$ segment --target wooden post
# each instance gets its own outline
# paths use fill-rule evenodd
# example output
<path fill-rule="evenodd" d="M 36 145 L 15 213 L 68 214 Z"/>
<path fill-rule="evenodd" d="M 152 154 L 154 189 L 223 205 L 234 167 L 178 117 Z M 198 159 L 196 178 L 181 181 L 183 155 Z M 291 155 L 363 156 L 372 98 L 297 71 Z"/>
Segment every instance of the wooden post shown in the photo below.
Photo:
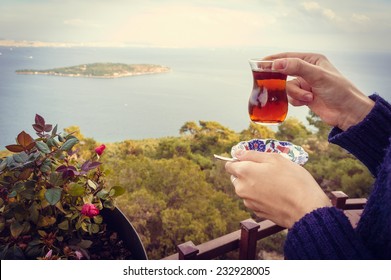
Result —
<path fill-rule="evenodd" d="M 196 259 L 197 255 L 199 252 L 199 251 L 192 241 L 188 241 L 177 246 L 178 252 L 178 256 L 179 260 L 187 260 Z"/>
<path fill-rule="evenodd" d="M 334 206 L 339 209 L 345 209 L 346 202 L 348 198 L 348 197 L 344 192 L 340 191 L 335 191 L 331 192 L 332 197 L 331 200 L 331 201 L 333 205 Z"/>
<path fill-rule="evenodd" d="M 260 225 L 251 219 L 250 219 L 243 221 L 239 224 L 241 224 L 241 232 L 239 252 L 239 259 L 246 260 L 255 259 L 256 257 L 256 252 L 257 236 L 258 230 L 260 227 Z"/>

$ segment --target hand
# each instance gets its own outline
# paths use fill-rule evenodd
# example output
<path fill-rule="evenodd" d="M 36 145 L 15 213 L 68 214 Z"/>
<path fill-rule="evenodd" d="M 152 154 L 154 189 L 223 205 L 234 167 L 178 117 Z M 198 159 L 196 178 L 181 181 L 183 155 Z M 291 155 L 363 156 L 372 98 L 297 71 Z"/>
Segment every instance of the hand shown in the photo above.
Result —
<path fill-rule="evenodd" d="M 374 106 L 374 102 L 361 92 L 336 69 L 328 60 L 325 56 L 319 54 L 303 53 L 282 53 L 269 56 L 264 59 L 274 60 L 273 68 L 278 71 L 298 78 L 287 82 L 287 92 L 290 103 L 294 106 L 299 106 L 306 105 L 325 122 L 330 125 L 338 127 L 343 130 L 347 130 L 351 126 L 360 123 Z"/>
<path fill-rule="evenodd" d="M 240 151 L 236 155 L 240 161 L 234 162 L 227 162 L 225 165 L 227 172 L 238 178 L 233 181 L 237 195 L 243 199 L 245 206 L 253 210 L 257 216 L 269 219 L 281 226 L 289 228 L 306 214 L 318 208 L 331 206 L 330 201 L 309 172 L 299 165 L 294 163 L 277 153 L 266 153 L 255 151 Z"/>

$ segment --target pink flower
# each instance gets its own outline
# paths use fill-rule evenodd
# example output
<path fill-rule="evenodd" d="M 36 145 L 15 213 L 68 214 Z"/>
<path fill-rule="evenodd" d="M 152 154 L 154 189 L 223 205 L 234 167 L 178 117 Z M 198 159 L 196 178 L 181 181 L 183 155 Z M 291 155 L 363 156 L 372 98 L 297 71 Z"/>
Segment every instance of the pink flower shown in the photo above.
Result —
<path fill-rule="evenodd" d="M 100 157 L 102 155 L 104 150 L 105 150 L 106 146 L 103 144 L 95 148 L 96 155 L 97 153 Z"/>
<path fill-rule="evenodd" d="M 99 210 L 94 204 L 88 203 L 86 204 L 84 204 L 81 211 L 81 214 L 87 216 L 91 218 L 98 215 L 99 214 Z"/>

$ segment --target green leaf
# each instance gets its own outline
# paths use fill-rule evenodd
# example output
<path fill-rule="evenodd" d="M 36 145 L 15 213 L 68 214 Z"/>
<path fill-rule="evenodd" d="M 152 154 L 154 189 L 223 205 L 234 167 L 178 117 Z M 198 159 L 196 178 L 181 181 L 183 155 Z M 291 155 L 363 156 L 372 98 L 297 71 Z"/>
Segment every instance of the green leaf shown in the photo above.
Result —
<path fill-rule="evenodd" d="M 88 203 L 92 203 L 92 202 L 94 198 L 94 194 L 91 193 L 83 196 L 83 200 L 84 204 Z"/>
<path fill-rule="evenodd" d="M 97 188 L 97 187 L 96 183 L 91 180 L 88 179 L 87 183 L 89 187 L 93 189 L 94 190 L 98 189 Z"/>
<path fill-rule="evenodd" d="M 7 164 L 6 160 L 2 160 L 0 163 L 0 172 L 4 170 L 6 168 Z"/>
<path fill-rule="evenodd" d="M 101 224 L 103 221 L 103 217 L 100 215 L 96 215 L 98 216 L 94 216 L 93 219 L 96 224 Z"/>
<path fill-rule="evenodd" d="M 26 152 L 20 152 L 22 153 L 14 154 L 13 157 L 14 161 L 18 163 L 25 163 L 29 158 L 29 157 Z"/>
<path fill-rule="evenodd" d="M 83 222 L 81 222 L 81 229 L 86 232 L 90 232 L 88 231 L 88 227 L 87 223 Z"/>
<path fill-rule="evenodd" d="M 69 139 L 61 146 L 60 150 L 65 151 L 69 151 L 77 142 L 78 144 L 78 139 L 76 138 L 71 138 Z"/>
<path fill-rule="evenodd" d="M 34 199 L 34 198 L 36 194 L 34 189 L 26 189 L 21 192 L 20 193 L 21 198 L 28 199 L 26 200 L 30 200 Z"/>
<path fill-rule="evenodd" d="M 78 184 L 73 184 L 71 185 L 70 185 L 68 193 L 73 196 L 77 196 L 75 197 L 82 196 L 85 192 L 85 190 L 83 186 Z"/>
<path fill-rule="evenodd" d="M 39 209 L 38 211 L 39 207 L 38 204 L 35 202 L 29 207 L 30 219 L 33 223 L 37 224 L 39 219 Z"/>
<path fill-rule="evenodd" d="M 50 153 L 51 151 L 47 144 L 43 142 L 36 142 L 36 147 L 37 145 L 38 150 L 46 154 Z"/>
<path fill-rule="evenodd" d="M 89 228 L 89 232 L 92 233 L 98 233 L 100 229 L 99 226 L 100 225 L 94 224 L 90 224 Z"/>
<path fill-rule="evenodd" d="M 51 165 L 52 167 L 51 161 L 47 159 L 47 160 L 44 161 L 40 168 L 40 171 L 44 173 L 46 173 L 50 171 L 51 171 Z"/>
<path fill-rule="evenodd" d="M 60 146 L 60 145 L 56 139 L 54 138 L 50 138 L 48 139 L 47 139 L 46 143 L 49 147 L 50 148 L 54 147 L 59 148 Z"/>
<path fill-rule="evenodd" d="M 50 205 L 54 205 L 61 199 L 61 195 L 62 189 L 58 188 L 50 188 L 52 189 L 48 189 L 45 193 L 45 197 L 47 201 L 48 201 Z"/>
<path fill-rule="evenodd" d="M 64 182 L 64 181 L 62 177 L 62 173 L 60 173 L 54 172 L 50 174 L 50 178 L 49 180 L 50 184 L 52 184 L 54 186 L 61 186 Z"/>
<path fill-rule="evenodd" d="M 105 208 L 114 209 L 115 205 L 114 207 L 114 204 L 112 200 L 105 200 L 103 204 Z"/>
<path fill-rule="evenodd" d="M 110 192 L 110 196 L 115 197 L 117 197 L 125 193 L 125 189 L 123 187 L 119 186 L 115 186 L 111 188 Z"/>
<path fill-rule="evenodd" d="M 12 237 L 17 238 L 22 233 L 24 228 L 19 222 L 15 221 L 12 224 L 11 222 L 10 229 Z"/>
<path fill-rule="evenodd" d="M 39 220 L 37 224 L 38 227 L 45 227 L 53 225 L 56 221 L 56 218 L 51 216 L 41 216 L 40 215 Z"/>
<path fill-rule="evenodd" d="M 58 125 L 54 125 L 56 126 L 54 127 L 51 134 L 53 138 L 57 133 Z"/>
<path fill-rule="evenodd" d="M 8 194 L 8 198 L 11 198 L 16 197 L 17 193 L 18 192 L 14 190 L 12 191 Z"/>
<path fill-rule="evenodd" d="M 61 142 L 65 142 L 65 140 L 63 136 L 62 135 L 58 135 L 58 140 Z"/>
<path fill-rule="evenodd" d="M 65 231 L 69 229 L 69 224 L 68 220 L 64 220 L 64 221 L 58 224 L 58 228 Z"/>
<path fill-rule="evenodd" d="M 17 193 L 22 191 L 25 187 L 23 182 L 18 182 L 12 187 L 11 191 L 12 189 L 12 193 L 13 191 L 17 192 Z M 12 197 L 16 196 L 16 194 L 11 196 L 10 195 L 10 194 L 7 196 Z"/>
<path fill-rule="evenodd" d="M 90 248 L 93 243 L 91 240 L 88 240 L 82 239 L 77 245 L 82 248 L 86 249 Z"/>
<path fill-rule="evenodd" d="M 108 192 L 106 190 L 102 190 L 97 193 L 97 197 L 101 199 L 107 199 L 109 196 Z"/>

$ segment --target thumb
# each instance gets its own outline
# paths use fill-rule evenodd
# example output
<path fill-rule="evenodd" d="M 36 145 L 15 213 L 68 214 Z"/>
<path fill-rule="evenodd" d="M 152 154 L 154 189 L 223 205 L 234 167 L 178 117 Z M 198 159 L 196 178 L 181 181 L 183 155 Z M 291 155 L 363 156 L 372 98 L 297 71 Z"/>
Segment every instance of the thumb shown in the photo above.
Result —
<path fill-rule="evenodd" d="M 282 59 L 277 59 L 273 61 L 272 69 L 284 74 L 292 76 L 297 76 L 302 77 L 306 81 L 312 86 L 322 77 L 324 71 L 322 68 L 307 62 L 301 59 L 297 58 L 280 58 Z"/>

